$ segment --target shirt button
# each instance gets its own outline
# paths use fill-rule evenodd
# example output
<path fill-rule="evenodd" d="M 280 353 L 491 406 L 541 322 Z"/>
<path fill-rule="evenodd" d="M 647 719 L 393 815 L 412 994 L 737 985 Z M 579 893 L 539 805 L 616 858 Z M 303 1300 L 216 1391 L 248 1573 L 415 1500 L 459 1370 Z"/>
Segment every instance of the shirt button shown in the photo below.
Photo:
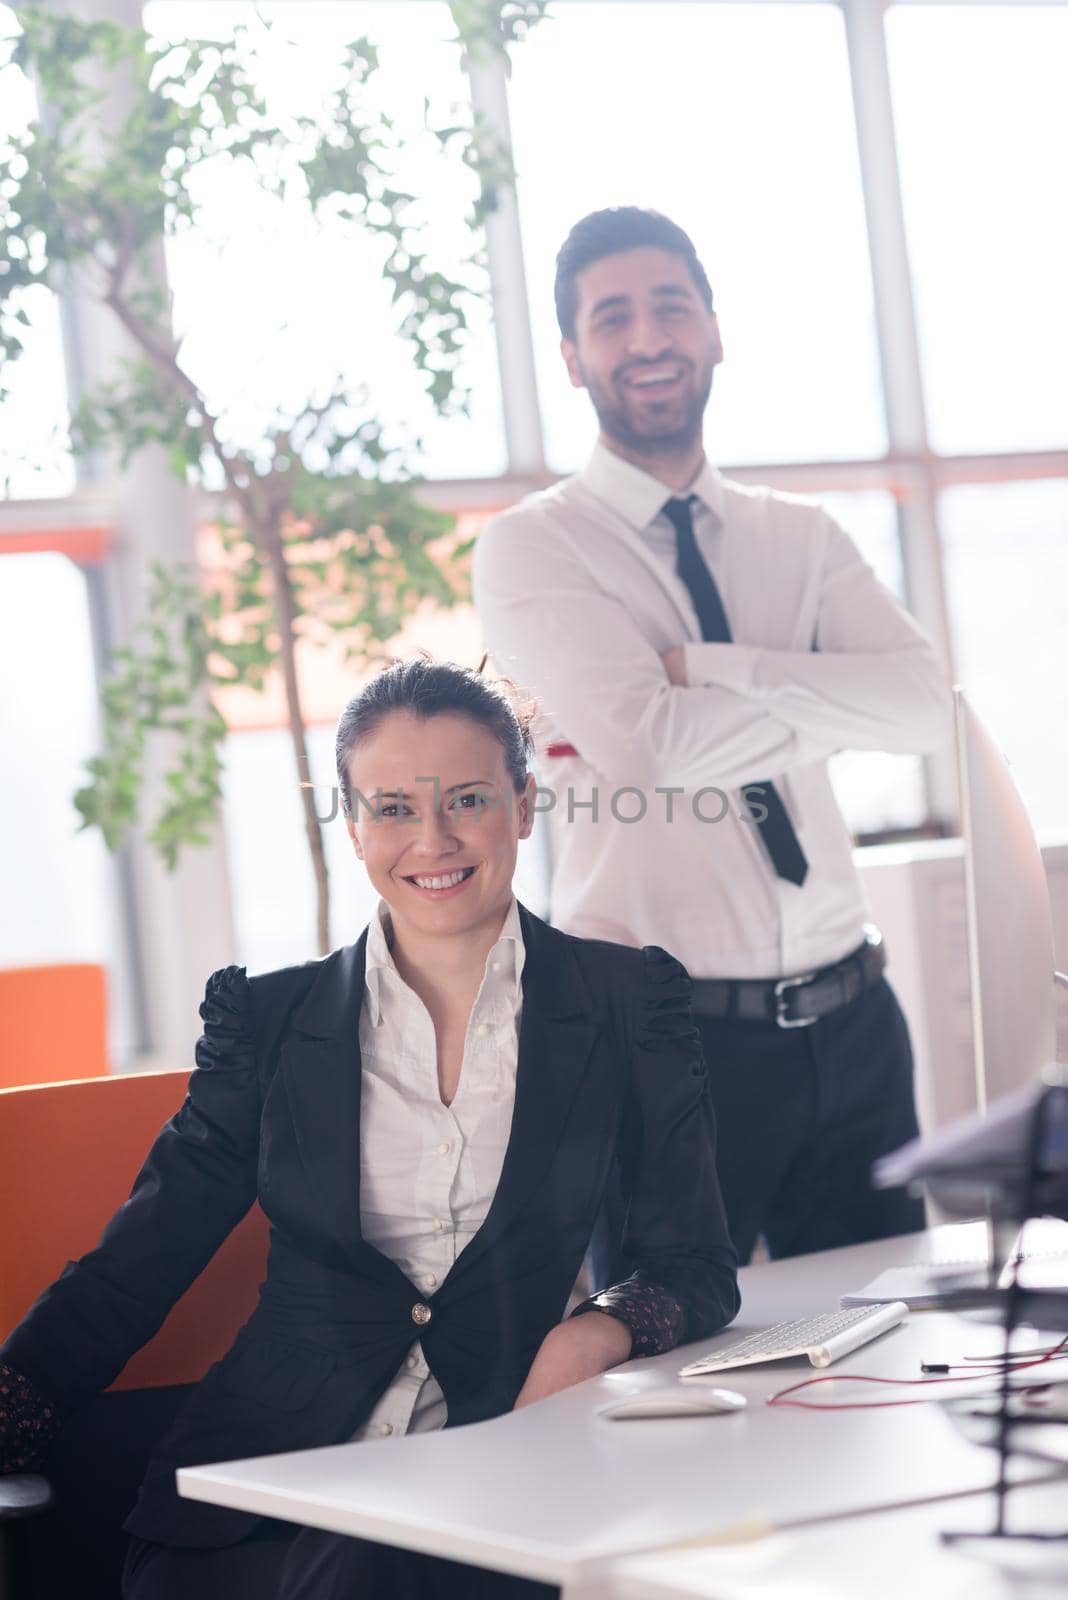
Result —
<path fill-rule="evenodd" d="M 422 1280 L 423 1286 L 428 1289 L 432 1289 L 437 1285 L 438 1281 L 437 1277 L 433 1274 L 427 1274 Z"/>
<path fill-rule="evenodd" d="M 490 1031 L 489 1025 L 482 1023 L 477 1026 L 476 1031 L 477 1035 L 483 1037 L 487 1035 Z"/>
<path fill-rule="evenodd" d="M 409 1354 L 406 1360 L 406 1364 L 409 1369 L 413 1369 L 417 1367 L 418 1363 L 418 1358 L 413 1354 Z"/>
<path fill-rule="evenodd" d="M 436 1150 L 438 1154 L 443 1156 L 448 1154 L 452 1148 L 451 1143 L 443 1141 L 437 1145 Z"/>
<path fill-rule="evenodd" d="M 432 1312 L 429 1306 L 422 1303 L 416 1303 L 411 1310 L 411 1318 L 416 1325 L 424 1326 L 430 1322 L 432 1317 Z"/>
<path fill-rule="evenodd" d="M 394 1431 L 393 1425 L 389 1423 L 382 1423 L 377 1426 L 376 1431 L 377 1435 L 381 1437 L 387 1437 L 392 1435 Z"/>

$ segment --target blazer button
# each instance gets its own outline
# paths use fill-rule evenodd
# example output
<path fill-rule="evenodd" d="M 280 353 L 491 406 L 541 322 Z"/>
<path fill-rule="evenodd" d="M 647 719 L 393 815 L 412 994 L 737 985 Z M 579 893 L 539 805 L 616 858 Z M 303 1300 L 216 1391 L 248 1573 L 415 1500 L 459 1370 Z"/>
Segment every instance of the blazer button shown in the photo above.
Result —
<path fill-rule="evenodd" d="M 422 1303 L 416 1303 L 411 1310 L 411 1317 L 414 1323 L 421 1326 L 428 1324 L 431 1320 L 432 1314 L 430 1307 Z"/>

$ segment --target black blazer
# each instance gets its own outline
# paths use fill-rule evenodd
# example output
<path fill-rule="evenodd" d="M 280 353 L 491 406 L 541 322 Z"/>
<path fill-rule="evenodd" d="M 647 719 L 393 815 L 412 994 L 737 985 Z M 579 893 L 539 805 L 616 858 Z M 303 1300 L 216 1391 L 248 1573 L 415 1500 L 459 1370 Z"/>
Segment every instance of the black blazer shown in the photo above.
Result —
<path fill-rule="evenodd" d="M 715 1132 L 699 1038 L 690 1018 L 687 976 L 661 949 L 641 951 L 564 936 L 520 908 L 526 952 L 514 1117 L 500 1181 L 487 1218 L 432 1297 L 420 1292 L 388 1258 L 362 1239 L 359 1213 L 360 1017 L 366 938 L 319 961 L 249 979 L 236 967 L 213 975 L 201 1011 L 205 1026 L 187 1099 L 155 1141 L 131 1194 L 93 1250 L 41 1296 L 0 1352 L 54 1401 L 73 1407 L 107 1386 L 150 1335 L 257 1196 L 271 1224 L 268 1268 L 257 1307 L 227 1355 L 197 1385 L 157 1450 L 126 1528 L 143 1538 L 185 1546 L 221 1546 L 243 1537 L 256 1517 L 177 1498 L 175 1467 L 344 1442 L 360 1426 L 395 1375 L 415 1337 L 444 1393 L 451 1427 L 510 1410 L 544 1335 L 563 1316 L 611 1170 L 618 1163 L 628 1208 L 623 1253 L 636 1282 L 663 1285 L 683 1310 L 683 1341 L 710 1334 L 736 1315 L 736 1273 L 715 1170 Z M 413 1321 L 413 1307 L 425 1304 L 432 1314 L 424 1326 Z"/>

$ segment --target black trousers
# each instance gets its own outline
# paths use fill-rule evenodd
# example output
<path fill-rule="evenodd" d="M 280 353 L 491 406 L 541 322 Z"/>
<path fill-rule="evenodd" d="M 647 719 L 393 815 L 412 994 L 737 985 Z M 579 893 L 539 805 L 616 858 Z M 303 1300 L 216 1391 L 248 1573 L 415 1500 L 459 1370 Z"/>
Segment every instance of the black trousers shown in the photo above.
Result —
<path fill-rule="evenodd" d="M 761 1235 L 774 1259 L 918 1231 L 925 1226 L 923 1204 L 900 1190 L 875 1191 L 870 1176 L 873 1161 L 916 1135 L 912 1053 L 905 1019 L 890 987 L 882 978 L 854 1002 L 802 1029 L 781 1029 L 775 1023 L 731 1020 L 694 1015 L 702 1041 L 717 1122 L 717 1164 L 729 1226 L 740 1264 L 747 1264 Z M 591 1242 L 587 1263 L 592 1288 L 616 1282 L 631 1269 L 617 1247 L 625 1225 L 619 1185 L 610 1184 Z"/>
<path fill-rule="evenodd" d="M 132 1538 L 123 1575 L 122 1600 L 557 1600 L 558 1588 L 317 1530 L 272 1521 L 260 1525 L 250 1536 L 236 1544 L 216 1549 L 175 1548 Z"/>
<path fill-rule="evenodd" d="M 890 986 L 882 978 L 857 1000 L 802 1029 L 785 1030 L 770 1022 L 740 1022 L 697 1015 L 717 1119 L 717 1162 L 731 1233 L 741 1263 L 748 1261 L 758 1237 L 763 1236 L 772 1257 L 785 1257 L 916 1231 L 924 1227 L 923 1203 L 901 1190 L 875 1191 L 870 1176 L 873 1161 L 917 1135 L 912 1055 L 906 1022 Z"/>

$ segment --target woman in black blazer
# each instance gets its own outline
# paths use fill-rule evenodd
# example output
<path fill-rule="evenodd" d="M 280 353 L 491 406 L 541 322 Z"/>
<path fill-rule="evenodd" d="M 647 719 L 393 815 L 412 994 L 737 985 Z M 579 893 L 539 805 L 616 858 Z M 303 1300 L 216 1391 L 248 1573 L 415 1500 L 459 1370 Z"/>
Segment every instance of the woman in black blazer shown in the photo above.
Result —
<path fill-rule="evenodd" d="M 714 1124 L 684 970 L 668 954 L 566 937 L 513 903 L 511 885 L 518 842 L 532 829 L 534 785 L 526 769 L 530 735 L 503 694 L 472 673 L 418 659 L 391 666 L 350 702 L 338 726 L 338 775 L 349 834 L 384 902 L 371 963 L 367 935 L 323 960 L 249 979 L 239 967 L 213 974 L 200 1012 L 205 1024 L 186 1101 L 155 1142 L 131 1194 L 91 1253 L 68 1267 L 0 1347 L 0 1465 L 20 1471 L 38 1464 L 64 1415 L 111 1383 L 257 1197 L 271 1224 L 269 1264 L 257 1307 L 230 1350 L 195 1389 L 157 1450 L 126 1528 L 132 1537 L 123 1590 L 129 1600 L 423 1596 L 548 1592 L 529 1584 L 177 1498 L 176 1466 L 346 1442 L 398 1391 L 403 1366 L 421 1351 L 430 1426 L 460 1426 L 532 1402 L 628 1358 L 712 1334 L 737 1312 L 735 1267 L 716 1176 Z M 510 926 L 515 953 L 515 1023 L 479 1046 L 501 1144 L 496 1168 L 476 1147 L 469 1154 L 493 1174 L 476 1227 L 441 1277 L 413 1282 L 397 1262 L 410 1256 L 366 1239 L 360 1197 L 387 1166 L 394 1223 L 417 1239 L 432 1223 L 417 1198 L 429 1118 L 451 1104 L 474 1059 L 469 1020 L 491 980 L 500 1007 L 503 934 Z M 370 1063 L 360 1066 L 373 966 L 376 1023 L 384 964 L 399 1032 L 375 1037 L 429 1040 L 430 1101 L 368 1100 Z M 627 1198 L 616 1280 L 562 1319 L 611 1174 Z M 361 1109 L 368 1129 L 395 1128 L 384 1164 L 373 1132 L 361 1137 Z"/>

